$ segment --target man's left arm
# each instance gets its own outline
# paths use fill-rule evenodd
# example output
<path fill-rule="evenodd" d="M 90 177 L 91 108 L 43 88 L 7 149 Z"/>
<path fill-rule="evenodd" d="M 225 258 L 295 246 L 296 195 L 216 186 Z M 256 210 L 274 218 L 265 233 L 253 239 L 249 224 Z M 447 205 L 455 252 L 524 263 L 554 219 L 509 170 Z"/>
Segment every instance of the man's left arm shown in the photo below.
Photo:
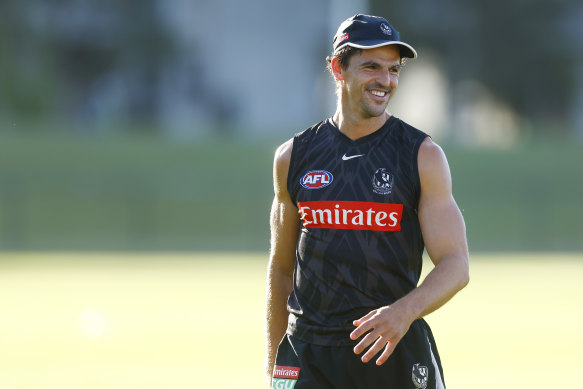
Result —
<path fill-rule="evenodd" d="M 413 321 L 426 315 L 441 307 L 469 282 L 469 259 L 464 220 L 452 194 L 451 176 L 447 160 L 441 148 L 427 137 L 420 147 L 418 161 L 421 189 L 418 212 L 422 232 L 427 251 L 435 266 L 420 285 L 408 294 L 391 305 L 374 310 L 365 316 L 353 322 L 356 328 L 351 334 L 351 339 L 355 340 L 365 335 L 353 350 L 358 355 L 371 345 L 370 349 L 362 356 L 362 361 L 367 362 L 383 350 L 375 364 L 380 365 L 386 361 L 400 340 L 405 334 Z"/>

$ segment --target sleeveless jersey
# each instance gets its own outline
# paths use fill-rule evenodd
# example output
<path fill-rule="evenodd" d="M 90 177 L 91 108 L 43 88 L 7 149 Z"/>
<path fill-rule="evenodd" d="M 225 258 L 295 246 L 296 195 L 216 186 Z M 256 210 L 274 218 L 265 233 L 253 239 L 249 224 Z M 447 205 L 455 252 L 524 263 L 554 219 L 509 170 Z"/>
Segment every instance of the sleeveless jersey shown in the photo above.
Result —
<path fill-rule="evenodd" d="M 289 319 L 287 332 L 307 342 L 322 345 L 339 345 L 352 344 L 348 334 L 355 328 L 351 322 L 365 315 L 372 310 L 392 303 L 415 288 L 420 278 L 424 245 L 417 213 L 420 189 L 417 159 L 419 147 L 427 135 L 392 115 L 378 131 L 353 141 L 340 132 L 330 119 L 321 122 L 294 137 L 287 184 L 289 195 L 298 208 L 301 224 L 296 250 L 293 290 L 288 300 Z"/>

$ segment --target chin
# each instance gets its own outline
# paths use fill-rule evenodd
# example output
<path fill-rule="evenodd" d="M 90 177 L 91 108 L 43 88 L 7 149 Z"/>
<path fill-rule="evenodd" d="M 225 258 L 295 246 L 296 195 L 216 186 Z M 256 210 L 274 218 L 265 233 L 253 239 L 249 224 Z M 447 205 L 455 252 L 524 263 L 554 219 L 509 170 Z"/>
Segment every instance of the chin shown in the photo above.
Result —
<path fill-rule="evenodd" d="M 373 118 L 379 117 L 385 114 L 386 112 L 387 107 L 385 106 L 386 107 L 375 109 L 367 109 L 364 111 L 366 116 Z"/>

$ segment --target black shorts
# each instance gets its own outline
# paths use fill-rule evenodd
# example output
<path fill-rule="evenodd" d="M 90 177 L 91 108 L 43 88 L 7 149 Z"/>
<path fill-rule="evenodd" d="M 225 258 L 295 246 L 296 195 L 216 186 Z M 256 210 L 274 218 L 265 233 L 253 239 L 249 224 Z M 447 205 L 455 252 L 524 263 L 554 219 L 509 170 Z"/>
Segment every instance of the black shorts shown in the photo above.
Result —
<path fill-rule="evenodd" d="M 355 341 L 353 346 L 324 346 L 307 343 L 289 334 L 285 335 L 278 348 L 274 371 L 272 388 L 279 389 L 420 389 L 444 389 L 443 373 L 440 360 L 432 333 L 428 325 L 422 320 L 416 320 L 399 343 L 387 361 L 379 367 L 375 363 L 380 353 L 367 363 L 363 363 L 360 358 L 364 352 L 359 355 L 354 354 L 353 348 L 359 340 Z"/>

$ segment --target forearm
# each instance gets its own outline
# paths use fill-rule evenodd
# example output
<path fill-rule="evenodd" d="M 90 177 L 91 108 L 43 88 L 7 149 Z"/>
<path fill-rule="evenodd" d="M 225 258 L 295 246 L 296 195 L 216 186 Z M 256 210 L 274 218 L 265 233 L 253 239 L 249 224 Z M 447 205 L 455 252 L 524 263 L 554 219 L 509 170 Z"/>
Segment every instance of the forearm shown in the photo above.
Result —
<path fill-rule="evenodd" d="M 287 308 L 287 300 L 292 290 L 293 284 L 293 274 L 296 257 L 295 249 L 298 238 L 300 220 L 297 208 L 287 192 L 287 176 L 290 164 L 293 142 L 293 138 L 280 146 L 276 152 L 274 163 L 274 200 L 272 205 L 270 217 L 271 241 L 271 254 L 268 269 L 266 293 L 266 321 L 265 325 L 266 341 L 265 373 L 270 382 L 278 346 L 286 331 L 288 315 Z"/>
<path fill-rule="evenodd" d="M 445 255 L 437 264 L 420 285 L 404 297 L 397 301 L 397 305 L 405 311 L 412 321 L 425 316 L 441 307 L 447 302 L 459 291 L 466 286 L 469 281 L 469 271 L 467 254 L 463 253 Z"/>
<path fill-rule="evenodd" d="M 270 376 L 272 371 L 275 360 L 278 345 L 286 331 L 288 315 L 287 308 L 287 299 L 292 290 L 293 284 L 293 280 L 291 276 L 284 271 L 271 268 L 269 268 L 268 272 L 266 296 L 266 347 L 265 370 L 267 376 Z"/>

